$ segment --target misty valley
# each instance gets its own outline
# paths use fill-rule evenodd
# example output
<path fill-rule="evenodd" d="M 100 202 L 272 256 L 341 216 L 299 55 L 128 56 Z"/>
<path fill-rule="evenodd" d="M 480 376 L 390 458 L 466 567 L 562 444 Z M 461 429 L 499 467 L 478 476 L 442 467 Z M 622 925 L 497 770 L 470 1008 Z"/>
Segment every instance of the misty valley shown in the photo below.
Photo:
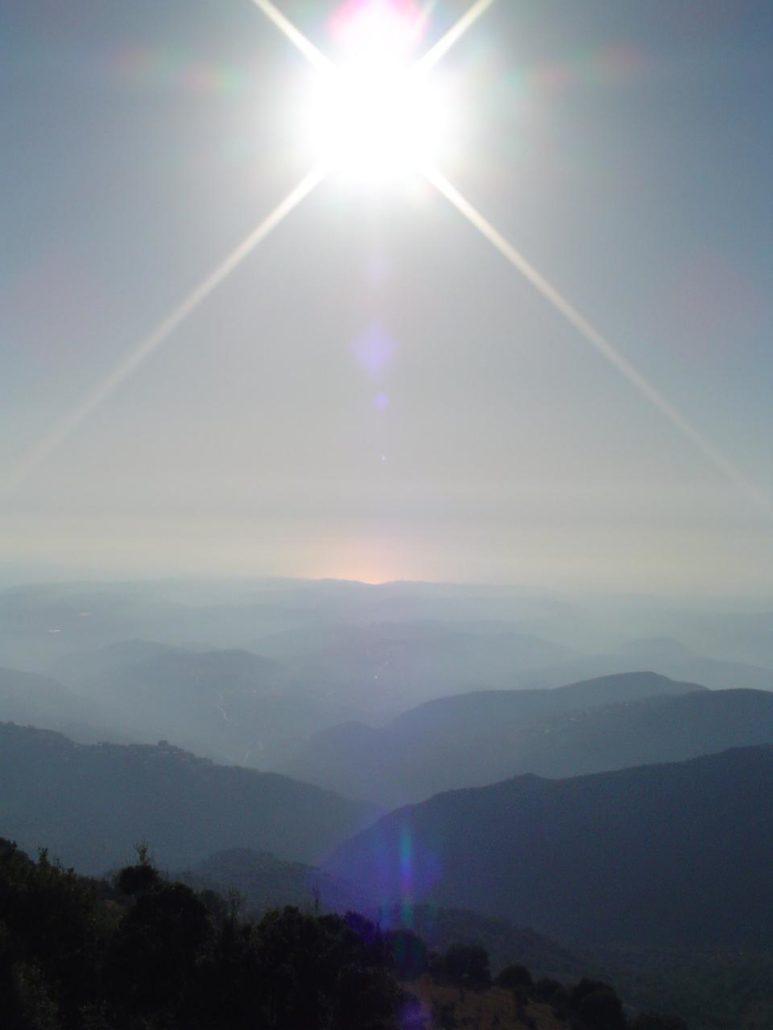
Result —
<path fill-rule="evenodd" d="M 392 1027 L 763 1028 L 771 1025 L 773 968 L 770 799 L 773 777 L 773 614 L 735 611 L 730 633 L 719 610 L 694 605 L 668 610 L 645 598 L 592 599 L 498 588 L 278 580 L 220 583 L 172 581 L 32 586 L 0 592 L 0 645 L 7 661 L 0 674 L 0 903 L 8 1027 Z"/>

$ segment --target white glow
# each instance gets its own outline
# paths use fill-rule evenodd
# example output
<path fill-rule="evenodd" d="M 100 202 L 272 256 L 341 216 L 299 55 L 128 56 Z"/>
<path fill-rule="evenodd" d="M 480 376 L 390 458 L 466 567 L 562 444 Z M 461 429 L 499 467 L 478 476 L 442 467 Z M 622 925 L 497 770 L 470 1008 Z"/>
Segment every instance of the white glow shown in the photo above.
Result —
<path fill-rule="evenodd" d="M 415 54 L 423 33 L 426 13 L 418 3 L 397 5 L 391 0 L 370 0 L 357 4 L 342 5 L 331 28 L 337 51 L 334 67 L 318 72 L 308 114 L 308 132 L 315 158 L 334 171 L 363 182 L 381 182 L 415 172 L 441 157 L 441 144 L 447 131 L 450 105 L 444 101 L 441 81 L 418 67 Z"/>
<path fill-rule="evenodd" d="M 309 114 L 309 132 L 316 158 L 332 171 L 342 172 L 357 179 L 370 182 L 390 179 L 422 169 L 441 156 L 442 144 L 448 129 L 449 109 L 438 81 L 427 77 L 415 68 L 385 60 L 367 60 L 349 64 L 317 78 Z"/>

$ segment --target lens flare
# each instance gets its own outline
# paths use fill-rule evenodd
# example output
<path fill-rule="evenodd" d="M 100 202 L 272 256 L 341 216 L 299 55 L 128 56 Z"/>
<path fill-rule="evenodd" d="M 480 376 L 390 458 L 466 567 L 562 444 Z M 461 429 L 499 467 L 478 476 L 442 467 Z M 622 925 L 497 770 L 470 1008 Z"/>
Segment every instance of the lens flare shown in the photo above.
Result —
<path fill-rule="evenodd" d="M 324 72 L 331 67 L 331 61 L 269 0 L 253 0 L 256 6 L 286 37 L 313 66 Z"/>
<path fill-rule="evenodd" d="M 434 67 L 471 28 L 492 5 L 495 0 L 477 0 L 466 12 L 422 58 L 419 63 L 421 70 L 426 71 Z"/>
<path fill-rule="evenodd" d="M 589 344 L 688 440 L 692 443 L 719 472 L 746 492 L 768 512 L 773 512 L 773 501 L 766 492 L 753 483 L 686 418 L 614 345 L 529 262 L 527 258 L 488 221 L 456 187 L 436 169 L 428 169 L 426 173 L 429 181 L 469 222 L 579 334 Z"/>
<path fill-rule="evenodd" d="M 308 172 L 298 184 L 206 278 L 146 336 L 135 344 L 131 350 L 102 381 L 98 383 L 79 405 L 65 416 L 35 445 L 23 456 L 3 486 L 5 490 L 15 490 L 38 465 L 62 445 L 88 416 L 105 402 L 209 297 L 259 244 L 276 229 L 293 210 L 315 189 L 322 179 L 322 170 L 315 168 Z"/>

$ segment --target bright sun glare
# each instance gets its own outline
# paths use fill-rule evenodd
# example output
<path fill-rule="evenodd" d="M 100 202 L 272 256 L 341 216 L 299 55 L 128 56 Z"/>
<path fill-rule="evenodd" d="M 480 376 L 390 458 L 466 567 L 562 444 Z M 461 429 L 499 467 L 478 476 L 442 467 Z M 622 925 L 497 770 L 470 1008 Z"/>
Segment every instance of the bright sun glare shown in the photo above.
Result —
<path fill-rule="evenodd" d="M 335 61 L 313 44 L 283 13 L 273 0 L 252 0 L 271 23 L 300 51 L 315 73 L 313 94 L 307 108 L 307 140 L 317 159 L 301 180 L 191 292 L 143 337 L 94 388 L 21 458 L 10 479 L 14 489 L 45 459 L 199 308 L 240 263 L 282 223 L 331 171 L 372 184 L 418 172 L 475 228 L 569 325 L 718 469 L 770 511 L 770 497 L 742 474 L 613 344 L 439 171 L 449 156 L 449 127 L 459 130 L 458 113 L 468 105 L 450 100 L 448 81 L 438 77 L 436 66 L 491 6 L 495 0 L 473 0 L 462 15 L 428 50 L 423 39 L 433 2 L 425 0 L 341 0 L 330 22 Z"/>
<path fill-rule="evenodd" d="M 421 23 L 410 11 L 387 4 L 372 3 L 354 8 L 336 27 L 342 57 L 330 70 L 317 72 L 309 113 L 309 126 L 312 146 L 320 162 L 329 169 L 366 182 L 380 181 L 423 169 L 437 157 L 448 126 L 449 108 L 438 79 L 427 75 L 415 62 L 414 51 L 420 35 Z"/>
<path fill-rule="evenodd" d="M 342 171 L 359 179 L 378 180 L 421 169 L 437 154 L 443 111 L 438 97 L 424 77 L 409 68 L 363 64 L 336 70 L 318 82 L 312 116 L 314 146 L 322 163 L 331 169 Z"/>

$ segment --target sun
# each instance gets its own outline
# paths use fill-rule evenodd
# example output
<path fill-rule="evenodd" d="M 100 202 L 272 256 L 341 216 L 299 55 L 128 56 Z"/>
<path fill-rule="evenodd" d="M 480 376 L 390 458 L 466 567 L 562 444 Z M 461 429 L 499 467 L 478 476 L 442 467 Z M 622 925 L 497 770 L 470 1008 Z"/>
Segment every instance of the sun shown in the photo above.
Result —
<path fill-rule="evenodd" d="M 440 77 L 428 75 L 415 60 L 415 49 L 423 24 L 409 6 L 372 2 L 356 6 L 333 26 L 340 49 L 335 62 L 315 75 L 307 117 L 311 145 L 318 161 L 327 169 L 365 182 L 379 182 L 419 171 L 438 159 L 449 128 L 450 110 Z"/>
<path fill-rule="evenodd" d="M 313 144 L 319 161 L 332 171 L 340 171 L 361 180 L 376 181 L 420 170 L 436 159 L 445 121 L 445 113 L 441 100 L 426 78 L 411 68 L 360 64 L 335 70 L 318 80 L 310 119 Z"/>

